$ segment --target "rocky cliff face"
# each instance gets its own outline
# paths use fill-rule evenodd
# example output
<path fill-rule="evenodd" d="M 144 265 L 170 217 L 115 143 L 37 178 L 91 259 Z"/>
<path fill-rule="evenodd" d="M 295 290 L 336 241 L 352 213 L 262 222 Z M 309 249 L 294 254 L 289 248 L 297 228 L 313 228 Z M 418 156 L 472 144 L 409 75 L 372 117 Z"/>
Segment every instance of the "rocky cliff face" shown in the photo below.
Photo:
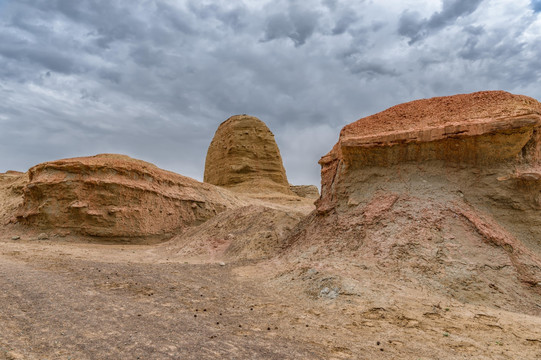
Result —
<path fill-rule="evenodd" d="M 229 118 L 219 126 L 209 147 L 206 159 L 204 177 L 205 182 L 245 193 L 279 192 L 284 194 L 293 195 L 289 190 L 289 186 L 279 150 L 272 133 L 262 121 L 255 117 L 244 115 L 237 115 Z"/>
<path fill-rule="evenodd" d="M 242 202 L 226 190 L 160 169 L 152 164 L 120 155 L 103 154 L 96 156 L 61 160 L 43 163 L 33 167 L 28 171 L 29 183 L 23 188 L 24 200 L 16 218 L 21 223 L 44 229 L 63 229 L 78 234 L 136 242 L 140 239 L 160 238 L 174 232 L 178 232 L 189 226 L 200 224 L 224 210 L 238 206 Z"/>
<path fill-rule="evenodd" d="M 22 196 L 24 187 L 28 181 L 28 176 L 27 174 L 14 171 L 9 171 L 5 173 L 0 173 L 0 226 L 5 225 L 12 220 L 17 209 L 22 203 L 23 198 Z"/>
<path fill-rule="evenodd" d="M 349 262 L 361 265 L 374 276 L 386 276 L 390 273 L 415 287 L 427 288 L 468 301 L 500 305 L 508 302 L 509 296 L 531 314 L 541 289 L 541 104 L 532 98 L 496 91 L 427 99 L 399 105 L 346 126 L 341 132 L 338 143 L 320 161 L 322 168 L 322 194 L 317 203 L 317 211 L 301 223 L 289 240 L 290 246 L 287 253 L 332 263 L 333 258 L 343 266 Z M 468 294 L 473 288 L 477 299 L 470 299 Z M 349 268 L 350 275 L 358 270 Z"/>
<path fill-rule="evenodd" d="M 498 184 L 508 184 L 501 181 L 527 181 L 534 204 L 539 201 L 539 194 L 535 192 L 540 161 L 541 143 L 540 119 L 541 104 L 532 98 L 514 95 L 500 91 L 486 92 L 420 100 L 396 106 L 377 114 L 359 120 L 342 128 L 338 142 L 330 152 L 319 161 L 322 167 L 322 197 L 318 207 L 321 212 L 347 201 L 349 191 L 344 187 L 355 172 L 366 174 L 377 168 L 400 168 L 405 165 L 418 164 L 430 164 L 440 169 L 451 169 L 450 177 L 455 177 L 461 170 L 482 172 L 485 168 L 489 173 L 498 168 Z M 396 179 L 399 173 L 390 178 Z"/>

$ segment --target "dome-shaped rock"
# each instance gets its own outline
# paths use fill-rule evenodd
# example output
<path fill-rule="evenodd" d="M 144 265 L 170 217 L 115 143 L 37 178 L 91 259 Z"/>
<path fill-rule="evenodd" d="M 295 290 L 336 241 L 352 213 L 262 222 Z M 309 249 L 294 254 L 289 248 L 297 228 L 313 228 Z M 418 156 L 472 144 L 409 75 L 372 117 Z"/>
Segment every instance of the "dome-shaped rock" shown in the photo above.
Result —
<path fill-rule="evenodd" d="M 205 166 L 204 181 L 208 183 L 248 193 L 279 192 L 292 195 L 283 165 L 281 156 L 273 134 L 264 123 L 256 117 L 244 115 L 237 115 L 229 118 L 219 126 L 211 143 L 208 150 Z"/>

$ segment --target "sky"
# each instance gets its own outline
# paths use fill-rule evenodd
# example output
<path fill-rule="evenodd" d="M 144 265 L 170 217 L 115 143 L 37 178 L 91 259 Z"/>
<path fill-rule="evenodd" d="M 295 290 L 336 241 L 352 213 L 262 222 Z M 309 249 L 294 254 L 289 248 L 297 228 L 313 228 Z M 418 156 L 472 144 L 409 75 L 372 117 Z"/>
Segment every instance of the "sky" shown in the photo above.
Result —
<path fill-rule="evenodd" d="M 294 184 L 320 184 L 320 167 L 316 162 L 331 149 L 344 125 L 397 104 L 417 99 L 487 90 L 503 90 L 541 99 L 541 0 L 222 0 L 0 0 L 0 172 L 11 170 L 25 171 L 35 164 L 56 159 L 105 153 L 120 153 L 151 162 L 162 168 L 202 180 L 207 148 L 219 124 L 232 115 L 245 114 L 256 116 L 265 122 L 274 134 L 281 151 L 289 181 Z"/>

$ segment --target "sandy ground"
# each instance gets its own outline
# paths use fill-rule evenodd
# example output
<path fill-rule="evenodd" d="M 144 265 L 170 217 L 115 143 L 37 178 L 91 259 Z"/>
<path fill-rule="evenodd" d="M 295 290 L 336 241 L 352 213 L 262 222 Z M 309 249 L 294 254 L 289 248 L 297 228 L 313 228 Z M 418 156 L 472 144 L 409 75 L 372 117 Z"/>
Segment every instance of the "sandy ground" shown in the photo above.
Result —
<path fill-rule="evenodd" d="M 157 261 L 151 246 L 106 245 L 77 243 L 57 239 L 42 241 L 31 239 L 12 240 L 4 236 L 0 241 L 0 359 L 400 359 L 541 359 L 541 318 L 492 308 L 464 304 L 454 300 L 429 295 L 402 294 L 386 282 L 379 290 L 380 297 L 363 297 L 362 292 L 333 294 L 332 287 L 325 291 L 326 279 L 306 272 L 293 271 L 277 261 L 218 263 L 188 263 L 177 259 Z"/>

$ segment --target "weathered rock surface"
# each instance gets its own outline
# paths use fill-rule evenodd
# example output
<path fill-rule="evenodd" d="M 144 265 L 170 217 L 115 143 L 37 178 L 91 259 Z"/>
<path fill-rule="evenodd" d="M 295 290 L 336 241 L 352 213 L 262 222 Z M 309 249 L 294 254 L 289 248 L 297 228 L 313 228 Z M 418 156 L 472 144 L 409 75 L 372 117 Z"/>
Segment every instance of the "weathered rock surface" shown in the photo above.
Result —
<path fill-rule="evenodd" d="M 541 292 L 541 169 L 540 162 L 541 104 L 532 98 L 496 91 L 427 99 L 399 105 L 346 126 L 331 152 L 322 158 L 322 196 L 317 202 L 317 210 L 300 224 L 288 241 L 290 245 L 285 256 L 291 259 L 305 258 L 305 262 L 323 261 L 329 268 L 335 263 L 343 275 L 357 279 L 393 276 L 397 281 L 413 288 L 423 288 L 467 302 L 494 306 L 540 315 L 541 309 L 535 306 Z M 361 268 L 355 267 L 349 264 L 361 264 Z"/>
<path fill-rule="evenodd" d="M 209 184 L 201 183 L 193 179 L 160 169 L 154 165 L 122 155 L 103 154 L 96 156 L 61 160 L 43 163 L 32 167 L 28 172 L 30 181 L 24 188 L 24 202 L 19 210 L 17 218 L 19 222 L 40 229 L 70 230 L 76 234 L 126 240 L 132 242 L 149 240 L 152 236 L 159 238 L 205 221 L 228 208 L 239 206 L 242 202 L 226 190 Z"/>
<path fill-rule="evenodd" d="M 313 185 L 290 185 L 290 190 L 298 196 L 305 198 L 316 199 L 320 197 L 319 191 L 317 187 Z"/>
<path fill-rule="evenodd" d="M 337 203 L 340 184 L 346 182 L 342 180 L 356 168 L 387 167 L 398 164 L 411 163 L 422 163 L 440 161 L 442 165 L 476 168 L 499 166 L 503 163 L 520 168 L 519 172 L 506 173 L 505 176 L 537 182 L 535 173 L 538 175 L 541 149 L 541 104 L 534 99 L 501 91 L 486 91 L 475 93 L 419 100 L 395 106 L 382 112 L 359 120 L 344 127 L 341 132 L 338 142 L 331 151 L 320 160 L 322 167 L 322 199 L 319 204 L 319 209 L 331 208 Z M 536 193 L 535 200 L 540 201 Z"/>
<path fill-rule="evenodd" d="M 290 232 L 307 213 L 301 209 L 273 207 L 258 204 L 246 206 L 225 211 L 201 225 L 191 228 L 184 233 L 163 244 L 155 250 L 157 254 L 166 254 L 170 258 L 176 257 L 210 261 L 215 262 L 219 260 L 249 260 L 268 258 L 277 254 L 284 244 L 284 240 Z"/>
<path fill-rule="evenodd" d="M 293 196 L 290 190 L 279 149 L 272 133 L 264 123 L 256 117 L 244 115 L 237 115 L 229 118 L 219 126 L 211 143 L 208 150 L 205 164 L 204 181 L 208 183 L 228 188 L 239 192 L 250 193 L 279 192 Z"/>
<path fill-rule="evenodd" d="M 17 209 L 22 203 L 23 198 L 22 197 L 24 187 L 28 181 L 28 176 L 27 174 L 14 171 L 8 171 L 5 173 L 0 173 L 0 226 L 5 225 L 12 220 Z"/>

